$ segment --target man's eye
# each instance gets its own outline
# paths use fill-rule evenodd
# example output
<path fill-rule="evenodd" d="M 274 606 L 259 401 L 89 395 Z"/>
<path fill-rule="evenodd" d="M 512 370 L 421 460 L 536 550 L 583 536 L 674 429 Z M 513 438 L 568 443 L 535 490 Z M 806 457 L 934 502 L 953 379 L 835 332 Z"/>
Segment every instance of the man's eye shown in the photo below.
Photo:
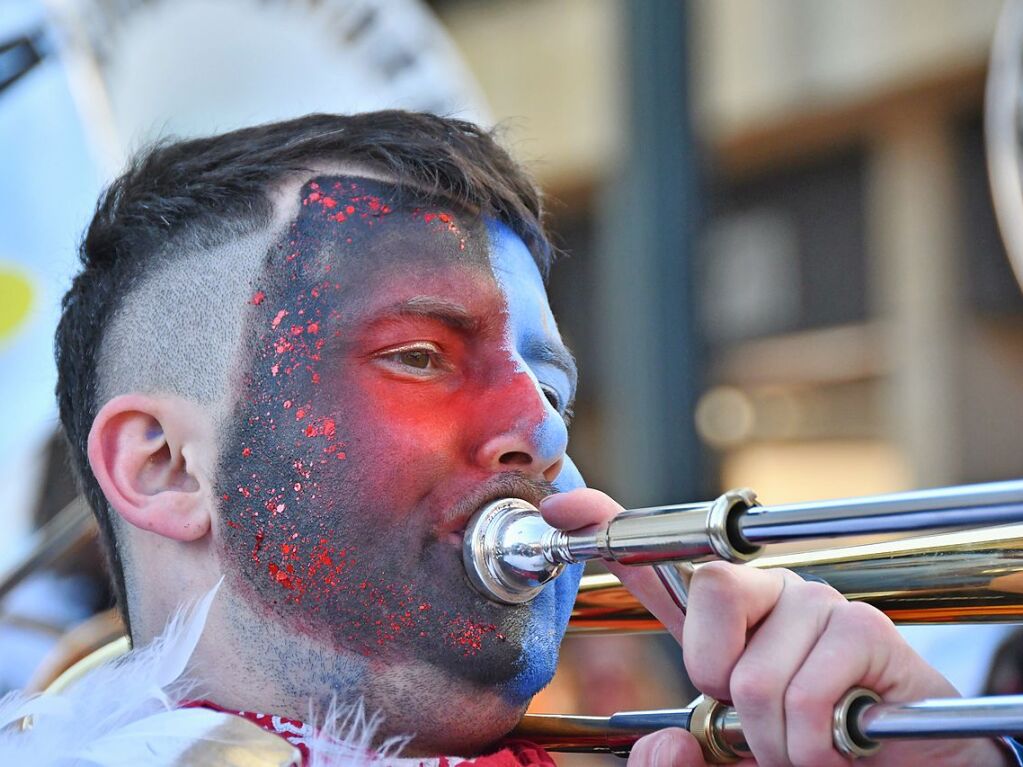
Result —
<path fill-rule="evenodd" d="M 574 415 L 571 402 L 565 404 L 556 390 L 549 386 L 541 384 L 540 388 L 546 398 L 551 405 L 562 417 L 565 420 L 566 426 L 570 426 Z"/>
<path fill-rule="evenodd" d="M 549 386 L 541 386 L 541 389 L 544 395 L 553 408 L 560 413 L 561 411 L 561 402 L 558 393 Z"/>
<path fill-rule="evenodd" d="M 398 360 L 403 364 L 413 368 L 425 370 L 430 367 L 432 360 L 432 356 L 429 351 L 421 349 L 411 349 L 402 351 L 397 353 Z"/>
<path fill-rule="evenodd" d="M 416 344 L 383 352 L 377 356 L 386 366 L 395 372 L 418 376 L 428 376 L 447 369 L 443 355 L 440 349 L 432 344 L 416 343 Z"/>

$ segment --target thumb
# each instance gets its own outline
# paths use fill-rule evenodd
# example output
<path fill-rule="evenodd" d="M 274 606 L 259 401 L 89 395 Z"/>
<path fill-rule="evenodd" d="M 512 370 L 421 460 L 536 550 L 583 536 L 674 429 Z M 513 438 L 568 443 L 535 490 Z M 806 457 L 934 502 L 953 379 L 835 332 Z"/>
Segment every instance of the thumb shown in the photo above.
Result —
<path fill-rule="evenodd" d="M 706 767 L 699 742 L 686 730 L 679 728 L 669 728 L 642 737 L 633 746 L 626 767 Z"/>

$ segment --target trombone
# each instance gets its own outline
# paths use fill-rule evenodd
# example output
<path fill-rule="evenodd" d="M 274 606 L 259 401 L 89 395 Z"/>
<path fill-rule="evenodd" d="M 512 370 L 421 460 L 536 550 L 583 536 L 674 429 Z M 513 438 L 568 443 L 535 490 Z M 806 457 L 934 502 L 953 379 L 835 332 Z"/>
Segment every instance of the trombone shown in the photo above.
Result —
<path fill-rule="evenodd" d="M 712 502 L 626 510 L 599 529 L 565 533 L 546 525 L 536 509 L 521 499 L 503 499 L 482 508 L 468 525 L 462 555 L 470 583 L 491 601 L 514 604 L 531 600 L 570 563 L 597 559 L 654 567 L 681 609 L 685 609 L 688 580 L 704 560 L 725 559 L 756 567 L 786 567 L 809 579 L 827 582 L 850 599 L 871 603 L 898 623 L 1023 622 L 1023 480 L 813 503 L 761 507 L 751 490 L 730 491 Z M 886 738 L 981 737 L 1023 733 L 1023 695 L 884 704 L 868 690 L 853 690 L 836 706 L 832 732 L 837 748 L 852 757 L 873 753 Z M 607 718 L 527 714 L 514 733 L 555 751 L 611 752 L 624 756 L 640 736 L 671 725 L 688 728 L 701 742 L 708 762 L 724 764 L 749 755 L 736 711 L 705 696 L 678 710 L 624 712 Z M 662 630 L 660 623 L 610 574 L 583 577 L 568 632 L 585 634 Z M 0 579 L 0 597 L 35 570 L 45 566 L 95 533 L 86 504 L 76 501 L 41 530 L 35 547 Z M 767 551 L 772 544 L 817 541 L 853 535 L 908 533 L 928 533 L 879 543 L 778 554 Z"/>
<path fill-rule="evenodd" d="M 809 579 L 826 582 L 850 599 L 871 603 L 898 623 L 1015 622 L 1023 619 L 1023 482 L 1015 481 L 822 502 L 762 507 L 751 490 L 729 491 L 712 502 L 627 510 L 597 529 L 567 533 L 547 526 L 534 507 L 518 499 L 502 499 L 482 508 L 467 526 L 462 555 L 470 581 L 487 599 L 513 605 L 531 600 L 570 563 L 594 560 L 653 566 L 680 609 L 686 608 L 688 583 L 700 562 L 717 558 L 756 567 L 786 567 Z M 1023 733 L 1023 695 L 885 704 L 869 690 L 851 690 L 835 707 L 832 732 L 837 749 L 851 757 L 873 754 L 884 739 L 978 737 Z M 514 733 L 556 751 L 606 751 L 624 756 L 641 735 L 669 726 L 685 727 L 698 737 L 709 763 L 728 763 L 750 756 L 735 710 L 703 696 L 688 707 L 666 711 L 626 712 L 606 718 L 527 715 Z M 582 633 L 659 630 L 660 624 L 610 574 L 584 577 L 568 631 Z M 879 543 L 762 556 L 767 546 L 857 535 L 875 535 L 926 531 L 930 534 Z"/>

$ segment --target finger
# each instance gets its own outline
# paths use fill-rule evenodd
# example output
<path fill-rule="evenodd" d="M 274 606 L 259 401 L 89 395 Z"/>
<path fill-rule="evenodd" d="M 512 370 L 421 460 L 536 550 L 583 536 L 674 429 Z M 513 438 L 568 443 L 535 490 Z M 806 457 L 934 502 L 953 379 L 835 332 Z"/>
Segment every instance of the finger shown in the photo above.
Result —
<path fill-rule="evenodd" d="M 710 562 L 697 569 L 690 586 L 688 615 L 683 629 L 683 657 L 691 680 L 702 692 L 722 700 L 731 700 L 730 681 L 733 669 L 745 649 L 749 633 L 775 606 L 784 588 L 784 576 L 779 570 L 762 570 L 721 562 Z"/>
<path fill-rule="evenodd" d="M 548 524 L 563 530 L 576 530 L 605 523 L 623 511 L 623 507 L 603 492 L 590 488 L 583 488 L 554 495 L 544 499 L 540 505 L 540 512 Z M 661 583 L 655 572 L 649 567 L 622 566 L 612 562 L 605 562 L 607 569 L 617 576 L 628 590 L 635 595 L 681 644 L 682 638 L 682 628 L 685 617 Z"/>
<path fill-rule="evenodd" d="M 866 687 L 891 700 L 910 700 L 915 698 L 956 695 L 954 688 L 937 672 L 925 664 L 905 643 L 889 619 L 878 611 L 862 603 L 842 603 L 833 610 L 825 627 L 800 670 L 793 677 L 785 694 L 786 736 L 790 755 L 795 764 L 844 765 L 848 762 L 834 750 L 831 724 L 834 707 L 850 688 L 858 686 Z M 887 764 L 910 764 L 913 750 L 900 754 L 906 747 L 894 743 L 886 745 L 879 757 Z M 920 751 L 919 743 L 912 747 Z"/>
<path fill-rule="evenodd" d="M 633 746 L 626 767 L 706 767 L 699 743 L 688 731 L 678 728 L 668 728 L 640 738 Z"/>
<path fill-rule="evenodd" d="M 605 523 L 623 511 L 623 507 L 606 494 L 593 488 L 581 488 L 563 493 L 559 493 L 545 498 L 540 504 L 541 515 L 551 526 L 564 530 L 574 530 Z"/>
<path fill-rule="evenodd" d="M 784 704 L 787 688 L 816 644 L 834 609 L 846 602 L 838 592 L 823 584 L 806 582 L 794 573 L 780 570 L 783 577 L 783 588 L 773 609 L 754 630 L 742 655 L 736 663 L 729 681 L 730 696 L 743 724 L 744 737 L 762 765 L 789 764 L 789 753 L 786 740 L 787 724 Z M 815 767 L 824 767 L 823 763 L 815 763 Z"/>
<path fill-rule="evenodd" d="M 611 562 L 604 562 L 607 569 L 617 577 L 622 583 L 664 627 L 681 647 L 683 639 L 683 632 L 686 616 L 666 589 L 654 570 L 648 566 L 635 566 L 621 565 Z"/>
<path fill-rule="evenodd" d="M 834 707 L 850 688 L 864 683 L 868 676 L 878 677 L 868 673 L 875 664 L 886 666 L 888 649 L 875 624 L 874 611 L 856 607 L 852 610 L 836 609 L 800 671 L 793 678 L 785 695 L 785 705 L 788 718 L 786 736 L 790 752 L 795 758 L 833 765 L 836 759 L 831 723 Z M 853 622 L 853 611 L 863 614 Z"/>

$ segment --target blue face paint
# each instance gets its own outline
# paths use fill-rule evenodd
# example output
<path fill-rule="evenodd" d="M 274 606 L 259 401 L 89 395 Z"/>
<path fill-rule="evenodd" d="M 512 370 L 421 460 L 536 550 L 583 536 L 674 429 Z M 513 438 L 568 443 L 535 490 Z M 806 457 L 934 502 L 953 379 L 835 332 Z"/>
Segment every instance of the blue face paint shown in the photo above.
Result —
<path fill-rule="evenodd" d="M 545 408 L 544 416 L 537 428 L 534 440 L 541 461 L 550 461 L 563 454 L 567 446 L 568 434 L 564 413 L 574 394 L 576 372 L 573 360 L 561 341 L 556 322 L 549 306 L 542 278 L 529 251 L 521 239 L 504 224 L 494 221 L 487 221 L 491 266 L 506 300 L 508 349 L 519 370 L 530 377 L 537 389 L 538 400 Z"/>
<path fill-rule="evenodd" d="M 560 647 L 574 604 L 584 568 L 584 564 L 570 565 L 533 603 L 534 611 L 525 633 L 519 673 L 505 684 L 503 689 L 506 699 L 515 705 L 527 702 L 550 682 L 555 672 Z M 565 465 L 555 484 L 561 492 L 586 486 L 585 482 L 572 460 L 565 455 Z"/>
<path fill-rule="evenodd" d="M 561 491 L 586 486 L 573 462 L 565 454 L 569 434 L 563 412 L 573 397 L 576 377 L 574 364 L 562 343 L 547 298 L 541 275 L 524 243 L 504 224 L 488 221 L 492 270 L 506 300 L 508 349 L 519 370 L 530 377 L 536 387 L 538 400 L 544 408 L 542 420 L 535 429 L 534 446 L 541 461 L 550 461 L 562 456 L 564 464 L 554 484 Z M 525 703 L 551 681 L 555 671 L 559 649 L 575 599 L 583 569 L 582 564 L 570 567 L 531 604 L 532 612 L 524 634 L 518 673 L 503 686 L 504 696 L 513 704 Z"/>

